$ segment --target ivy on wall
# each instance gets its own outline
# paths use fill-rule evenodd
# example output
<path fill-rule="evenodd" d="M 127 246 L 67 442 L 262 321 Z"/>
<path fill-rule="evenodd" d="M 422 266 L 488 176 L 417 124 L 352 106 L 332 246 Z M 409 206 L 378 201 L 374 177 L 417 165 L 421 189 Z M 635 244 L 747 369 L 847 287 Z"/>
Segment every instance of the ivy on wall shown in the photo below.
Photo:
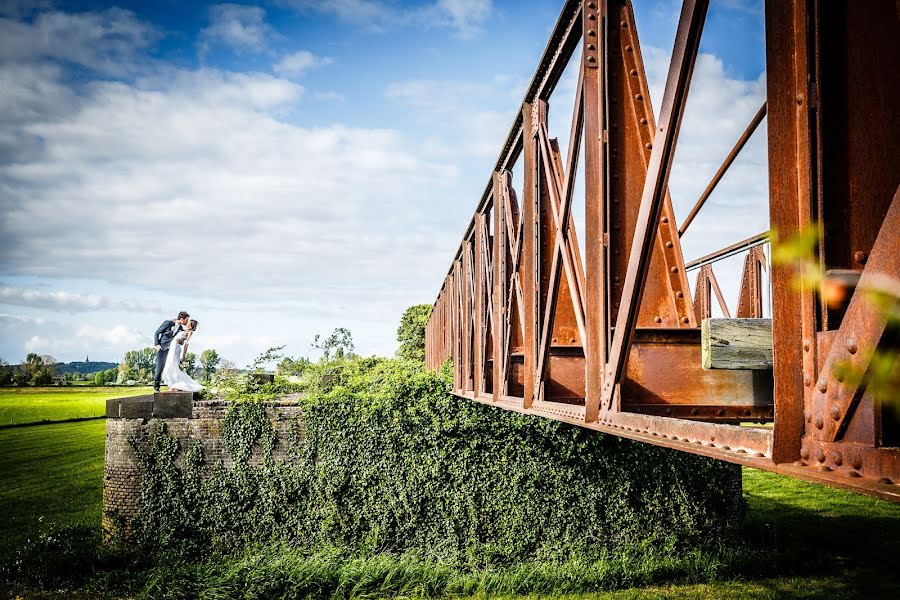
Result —
<path fill-rule="evenodd" d="M 672 551 L 721 539 L 729 499 L 718 482 L 730 475 L 730 464 L 633 442 L 557 422 L 491 408 L 449 395 L 446 369 L 441 377 L 426 370 L 420 362 L 400 359 L 357 359 L 332 362 L 303 399 L 303 423 L 294 423 L 285 439 L 278 439 L 263 404 L 272 393 L 248 393 L 232 402 L 222 425 L 226 446 L 235 466 L 205 463 L 201 440 L 179 450 L 177 441 L 167 436 L 161 424 L 148 444 L 136 446 L 144 473 L 136 540 L 145 547 L 189 553 L 238 549 L 250 543 L 278 540 L 303 548 L 352 547 L 365 553 L 414 551 L 427 558 L 467 566 L 506 564 L 521 560 L 594 560 L 630 549 Z M 270 455 L 275 447 L 288 452 L 289 462 L 273 462 Z"/>

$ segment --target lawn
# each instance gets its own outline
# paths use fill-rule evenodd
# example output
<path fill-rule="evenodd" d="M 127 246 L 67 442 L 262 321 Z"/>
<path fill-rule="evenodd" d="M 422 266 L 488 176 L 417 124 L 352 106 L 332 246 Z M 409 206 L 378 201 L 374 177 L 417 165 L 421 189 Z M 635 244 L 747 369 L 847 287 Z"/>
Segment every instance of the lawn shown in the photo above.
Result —
<path fill-rule="evenodd" d="M 745 524 L 745 537 L 751 545 L 771 548 L 778 567 L 771 575 L 750 580 L 648 587 L 595 594 L 551 596 L 560 600 L 647 598 L 816 598 L 865 598 L 900 597 L 900 575 L 896 567 L 900 541 L 900 505 L 795 480 L 775 474 L 744 468 L 744 492 L 749 508 Z M 52 522 L 99 527 L 101 508 L 105 421 L 93 421 L 24 427 L 0 431 L 0 510 L 4 516 L 4 535 L 0 541 L 0 556 Z"/>
<path fill-rule="evenodd" d="M 99 526 L 102 506 L 102 483 L 105 442 L 105 419 L 71 423 L 34 425 L 26 427 L 0 430 L 0 513 L 3 517 L 4 534 L 0 540 L 0 548 L 18 545 L 30 535 L 45 528 L 50 523 Z"/>
<path fill-rule="evenodd" d="M 105 403 L 107 399 L 151 393 L 152 387 L 91 387 L 74 386 L 70 387 L 0 387 L 0 425 L 62 420 L 87 417 L 103 416 L 105 410 Z"/>

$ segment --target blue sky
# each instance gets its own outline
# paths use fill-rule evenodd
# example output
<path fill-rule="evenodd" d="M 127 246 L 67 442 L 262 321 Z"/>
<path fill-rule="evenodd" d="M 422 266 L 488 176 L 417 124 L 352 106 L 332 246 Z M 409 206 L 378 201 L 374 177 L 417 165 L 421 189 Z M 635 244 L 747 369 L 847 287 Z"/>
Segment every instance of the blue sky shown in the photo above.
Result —
<path fill-rule="evenodd" d="M 195 348 L 214 347 L 240 366 L 271 344 L 286 344 L 291 355 L 307 355 L 313 335 L 349 326 L 362 354 L 392 354 L 399 317 L 407 305 L 432 301 L 482 189 L 562 4 L 561 0 L 518 2 L 482 0 L 283 0 L 254 4 L 52 2 L 0 0 L 0 358 L 17 363 L 30 350 L 62 360 L 117 359 L 127 350 L 145 345 L 158 323 L 184 307 L 201 321 Z M 677 214 L 683 217 L 765 96 L 762 3 L 748 0 L 713 0 L 671 183 Z M 683 241 L 688 259 L 767 228 L 764 130 L 758 132 Z M 635 0 L 635 12 L 654 102 L 658 106 L 680 7 L 670 0 Z M 551 128 L 565 137 L 575 74 L 569 70 L 551 101 Z M 730 298 L 736 295 L 736 268 L 724 266 L 720 279 Z"/>

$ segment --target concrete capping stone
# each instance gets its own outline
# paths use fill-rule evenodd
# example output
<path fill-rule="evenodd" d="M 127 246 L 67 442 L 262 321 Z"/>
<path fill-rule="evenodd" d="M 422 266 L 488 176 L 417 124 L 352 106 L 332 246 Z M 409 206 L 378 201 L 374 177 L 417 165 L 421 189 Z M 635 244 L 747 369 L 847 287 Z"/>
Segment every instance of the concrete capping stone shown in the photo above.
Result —
<path fill-rule="evenodd" d="M 154 417 L 161 418 L 189 418 L 192 416 L 193 402 L 193 393 L 187 392 L 166 392 L 164 393 L 154 393 L 153 400 L 152 413 Z"/>
<path fill-rule="evenodd" d="M 120 405 L 121 399 L 118 398 L 114 399 L 110 399 L 106 400 L 106 407 L 105 416 L 108 418 L 118 418 L 120 415 Z"/>
<path fill-rule="evenodd" d="M 150 418 L 153 413 L 153 396 L 138 396 L 136 397 L 119 399 L 119 418 L 133 419 L 138 418 Z"/>

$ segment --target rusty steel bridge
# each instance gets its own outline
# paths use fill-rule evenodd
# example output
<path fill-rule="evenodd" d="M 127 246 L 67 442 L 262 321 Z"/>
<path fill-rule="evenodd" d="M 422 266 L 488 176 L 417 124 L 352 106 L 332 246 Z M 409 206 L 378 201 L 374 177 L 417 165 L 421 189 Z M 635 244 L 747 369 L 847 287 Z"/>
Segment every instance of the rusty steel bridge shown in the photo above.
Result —
<path fill-rule="evenodd" d="M 426 329 L 426 361 L 433 370 L 452 358 L 455 395 L 500 408 L 553 419 L 615 435 L 900 501 L 900 388 L 873 385 L 874 360 L 900 348 L 895 316 L 900 305 L 900 76 L 900 28 L 896 1 L 765 0 L 766 99 L 679 228 L 667 188 L 709 0 L 684 0 L 659 115 L 653 112 L 630 0 L 568 0 L 561 13 L 439 293 Z M 818 236 L 810 255 L 819 279 L 800 278 L 796 263 L 771 261 L 768 231 L 687 263 L 679 240 L 764 117 L 768 128 L 768 208 L 771 229 L 783 240 L 812 229 Z M 577 61 L 578 81 L 565 157 L 548 128 L 548 102 L 569 62 Z M 739 301 L 733 319 L 712 270 L 719 259 L 739 254 L 745 255 Z M 583 179 L 583 224 L 572 213 L 578 172 Z M 697 269 L 696 290 L 689 289 L 688 271 Z M 512 180 L 514 168 L 523 176 L 518 192 Z M 871 290 L 889 303 L 873 304 Z M 713 297 L 723 318 L 713 318 Z"/>

